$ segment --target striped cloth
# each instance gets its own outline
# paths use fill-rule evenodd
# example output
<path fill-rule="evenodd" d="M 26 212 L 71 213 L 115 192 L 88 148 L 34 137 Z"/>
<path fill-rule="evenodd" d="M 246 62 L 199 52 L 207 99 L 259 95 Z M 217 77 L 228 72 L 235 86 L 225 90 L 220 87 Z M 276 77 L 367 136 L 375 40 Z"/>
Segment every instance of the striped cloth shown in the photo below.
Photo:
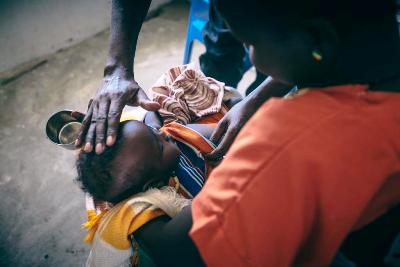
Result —
<path fill-rule="evenodd" d="M 161 106 L 159 112 L 165 123 L 175 121 L 184 124 L 194 121 L 201 117 L 219 112 L 221 108 L 224 95 L 225 84 L 209 77 L 206 77 L 195 63 L 179 66 L 172 68 L 162 75 L 156 83 L 151 89 L 153 96 L 153 101 L 158 102 Z"/>
<path fill-rule="evenodd" d="M 206 168 L 204 158 L 200 155 L 197 154 L 194 150 L 184 143 L 180 142 L 177 142 L 178 147 L 180 148 L 181 152 L 177 169 L 176 168 L 175 173 L 182 187 L 186 189 L 188 197 L 192 198 L 200 192 L 201 188 L 204 186 L 206 173 L 205 172 Z"/>
<path fill-rule="evenodd" d="M 212 170 L 212 166 L 208 165 L 203 156 L 203 155 L 211 152 L 216 147 L 210 141 L 194 130 L 179 123 L 173 122 L 162 127 L 160 130 L 171 136 L 176 142 L 181 152 L 178 165 L 175 171 L 176 178 L 179 185 L 178 192 L 188 198 L 192 198 L 197 195 L 203 186 L 207 178 Z M 174 186 L 171 182 L 170 180 L 170 185 Z"/>

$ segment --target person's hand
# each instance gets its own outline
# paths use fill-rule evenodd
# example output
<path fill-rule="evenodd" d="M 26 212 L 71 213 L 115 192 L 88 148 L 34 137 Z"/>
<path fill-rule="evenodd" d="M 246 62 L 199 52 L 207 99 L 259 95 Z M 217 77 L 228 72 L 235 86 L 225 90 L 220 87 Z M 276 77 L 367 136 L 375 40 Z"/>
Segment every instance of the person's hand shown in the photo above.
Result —
<path fill-rule="evenodd" d="M 151 111 L 159 110 L 160 106 L 157 102 L 150 101 L 146 94 L 133 78 L 133 75 L 129 76 L 116 74 L 115 73 L 104 77 L 102 84 L 95 96 L 89 103 L 88 111 L 83 121 L 81 131 L 76 142 L 76 146 L 81 146 L 85 142 L 84 151 L 88 153 L 92 151 L 95 144 L 95 150 L 97 154 L 103 153 L 106 143 L 109 147 L 114 144 L 121 115 L 123 108 L 127 105 L 140 106 L 145 109 Z"/>
<path fill-rule="evenodd" d="M 283 83 L 272 78 L 273 77 L 268 77 L 251 93 L 244 99 L 233 107 L 224 117 L 219 123 L 210 140 L 218 146 L 210 153 L 205 157 L 210 161 L 217 162 L 221 160 L 233 142 L 240 130 L 261 105 L 271 97 L 282 97 L 288 93 L 293 87 L 293 85 Z"/>
<path fill-rule="evenodd" d="M 218 124 L 210 139 L 210 141 L 218 146 L 210 153 L 205 156 L 207 160 L 214 162 L 219 162 L 223 157 L 233 142 L 240 130 L 252 115 L 256 112 L 257 108 L 249 101 L 245 99 L 240 102 L 234 106 L 225 115 Z"/>

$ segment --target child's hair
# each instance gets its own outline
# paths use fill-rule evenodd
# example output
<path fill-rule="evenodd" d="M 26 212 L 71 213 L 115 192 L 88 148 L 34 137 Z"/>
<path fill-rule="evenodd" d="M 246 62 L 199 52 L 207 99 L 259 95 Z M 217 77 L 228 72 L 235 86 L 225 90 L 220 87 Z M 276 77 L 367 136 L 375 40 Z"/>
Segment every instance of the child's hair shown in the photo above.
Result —
<path fill-rule="evenodd" d="M 81 189 L 89 194 L 98 200 L 108 201 L 115 203 L 143 190 L 141 186 L 132 187 L 132 185 L 126 185 L 123 179 L 120 188 L 127 188 L 124 190 L 120 190 L 123 192 L 117 193 L 114 197 L 110 192 L 115 184 L 116 183 L 116 179 L 111 172 L 113 162 L 118 154 L 123 143 L 123 139 L 120 133 L 118 133 L 118 137 L 114 145 L 110 147 L 107 146 L 102 154 L 97 154 L 93 151 L 90 153 L 81 152 L 76 162 L 77 176 L 76 180 L 80 185 Z M 140 179 L 146 175 L 145 168 L 138 167 L 133 174 L 131 172 L 130 176 Z M 120 129 L 123 127 L 120 124 Z"/>

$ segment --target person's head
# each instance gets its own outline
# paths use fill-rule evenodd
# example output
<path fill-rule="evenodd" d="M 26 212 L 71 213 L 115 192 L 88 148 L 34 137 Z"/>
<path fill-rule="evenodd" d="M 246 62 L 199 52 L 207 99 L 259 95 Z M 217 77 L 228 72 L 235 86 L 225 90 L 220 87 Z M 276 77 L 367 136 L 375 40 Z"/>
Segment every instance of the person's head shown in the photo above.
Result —
<path fill-rule="evenodd" d="M 256 67 L 261 71 L 281 81 L 302 86 L 321 86 L 345 83 L 369 83 L 399 74 L 398 63 L 400 56 L 400 46 L 398 27 L 396 19 L 396 5 L 394 0 L 305 0 L 301 1 L 287 0 L 250 0 L 246 1 L 232 0 L 216 0 L 216 6 L 236 37 L 249 46 L 250 56 Z"/>
<path fill-rule="evenodd" d="M 170 175 L 177 165 L 180 152 L 179 148 L 171 140 L 167 135 L 140 122 L 136 121 L 129 121 L 120 124 L 119 130 L 116 143 L 111 147 L 107 147 L 103 153 L 98 155 L 94 152 L 90 153 L 81 153 L 76 163 L 78 174 L 77 180 L 79 181 L 83 190 L 89 193 L 97 199 L 116 203 L 132 195 L 143 191 L 147 185 L 167 181 Z"/>

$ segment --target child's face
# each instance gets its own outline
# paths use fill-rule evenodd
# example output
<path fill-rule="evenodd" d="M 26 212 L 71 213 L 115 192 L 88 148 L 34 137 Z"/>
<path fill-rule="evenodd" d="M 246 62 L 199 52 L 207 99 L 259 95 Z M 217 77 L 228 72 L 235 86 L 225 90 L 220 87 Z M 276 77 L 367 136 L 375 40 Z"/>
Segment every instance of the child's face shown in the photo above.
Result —
<path fill-rule="evenodd" d="M 173 143 L 167 135 L 149 127 L 142 122 L 134 121 L 129 121 L 122 125 L 123 129 L 120 138 L 123 138 L 123 142 L 117 155 L 114 159 L 112 165 L 112 174 L 116 179 L 116 184 L 115 189 L 111 189 L 113 196 L 125 190 L 127 185 L 133 187 L 141 187 L 150 181 L 160 181 L 167 180 L 172 171 L 176 168 L 180 152 L 179 148 Z M 138 170 L 150 170 L 151 176 L 145 175 L 137 175 Z"/>

